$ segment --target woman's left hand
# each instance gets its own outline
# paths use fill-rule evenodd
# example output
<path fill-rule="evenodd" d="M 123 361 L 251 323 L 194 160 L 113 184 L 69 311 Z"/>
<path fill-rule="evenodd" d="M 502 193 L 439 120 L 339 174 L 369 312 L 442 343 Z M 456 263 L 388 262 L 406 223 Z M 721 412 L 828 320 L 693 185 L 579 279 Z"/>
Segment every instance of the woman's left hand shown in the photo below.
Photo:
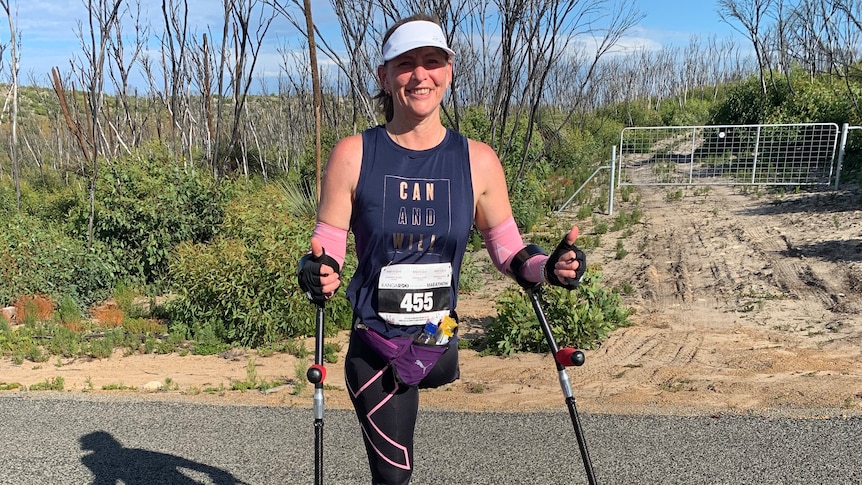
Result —
<path fill-rule="evenodd" d="M 586 270 L 586 254 L 574 245 L 579 233 L 578 226 L 573 226 L 550 256 L 546 264 L 545 269 L 548 282 L 553 285 L 571 289 L 576 288 Z"/>

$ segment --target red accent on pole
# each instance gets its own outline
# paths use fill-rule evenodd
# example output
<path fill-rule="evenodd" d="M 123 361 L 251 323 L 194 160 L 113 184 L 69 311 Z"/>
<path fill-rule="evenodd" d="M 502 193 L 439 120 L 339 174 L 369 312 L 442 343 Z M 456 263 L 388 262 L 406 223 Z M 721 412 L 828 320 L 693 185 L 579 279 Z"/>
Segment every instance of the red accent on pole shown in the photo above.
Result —
<path fill-rule="evenodd" d="M 323 365 L 317 364 L 313 364 L 310 369 L 317 369 L 321 374 L 321 378 L 319 382 L 320 383 L 322 384 L 325 380 L 326 376 L 326 369 Z"/>
<path fill-rule="evenodd" d="M 562 348 L 556 353 L 555 358 L 558 363 L 563 366 L 567 367 L 575 365 L 573 359 L 573 355 L 577 350 L 573 348 Z"/>

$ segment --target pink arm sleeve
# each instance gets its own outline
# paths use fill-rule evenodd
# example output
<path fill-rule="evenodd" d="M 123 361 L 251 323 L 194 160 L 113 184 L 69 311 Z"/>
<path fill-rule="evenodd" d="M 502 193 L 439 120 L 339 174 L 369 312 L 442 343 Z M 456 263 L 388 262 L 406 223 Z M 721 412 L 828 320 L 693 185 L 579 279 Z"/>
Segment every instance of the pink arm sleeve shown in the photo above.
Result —
<path fill-rule="evenodd" d="M 508 274 L 511 261 L 514 255 L 524 247 L 523 241 L 513 217 L 511 215 L 508 219 L 490 229 L 481 231 L 484 240 L 490 257 L 495 266 L 504 274 Z M 536 255 L 526 261 L 521 270 L 521 276 L 530 282 L 544 282 L 544 266 L 549 256 L 543 255 Z"/>
<path fill-rule="evenodd" d="M 327 255 L 335 259 L 339 266 L 343 268 L 344 258 L 345 260 L 347 237 L 348 233 L 346 230 L 335 227 L 322 222 L 318 221 L 313 231 L 312 236 L 318 238 Z"/>

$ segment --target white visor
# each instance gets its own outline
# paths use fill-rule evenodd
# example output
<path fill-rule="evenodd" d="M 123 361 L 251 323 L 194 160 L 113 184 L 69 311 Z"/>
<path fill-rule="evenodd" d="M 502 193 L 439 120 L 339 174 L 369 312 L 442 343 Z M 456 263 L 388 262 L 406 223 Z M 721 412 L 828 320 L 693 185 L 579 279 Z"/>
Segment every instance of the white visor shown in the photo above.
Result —
<path fill-rule="evenodd" d="M 456 54 L 448 47 L 446 39 L 440 26 L 433 22 L 427 21 L 412 21 L 399 26 L 390 36 L 383 46 L 382 52 L 384 62 L 392 59 L 406 52 L 417 48 L 430 46 L 442 49 L 451 57 Z"/>

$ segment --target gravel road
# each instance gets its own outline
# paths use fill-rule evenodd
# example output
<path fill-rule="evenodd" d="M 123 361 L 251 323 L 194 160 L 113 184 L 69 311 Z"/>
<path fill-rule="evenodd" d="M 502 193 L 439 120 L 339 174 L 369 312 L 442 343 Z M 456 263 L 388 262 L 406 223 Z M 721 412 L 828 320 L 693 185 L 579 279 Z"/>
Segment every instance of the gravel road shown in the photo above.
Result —
<path fill-rule="evenodd" d="M 304 484 L 313 482 L 313 419 L 311 409 L 213 405 L 107 397 L 44 393 L 0 395 L 0 485 L 107 484 Z M 862 439 L 862 417 L 825 416 L 817 418 L 723 415 L 713 417 L 580 415 L 598 483 L 608 484 L 656 483 L 665 484 L 772 484 L 817 483 L 845 484 L 862 482 L 857 450 Z M 569 417 L 561 400 L 560 412 L 519 414 L 421 411 L 417 433 L 417 461 L 413 484 L 586 484 L 586 479 Z M 360 484 L 370 482 L 358 429 L 351 411 L 326 410 L 324 434 L 326 484 Z"/>

